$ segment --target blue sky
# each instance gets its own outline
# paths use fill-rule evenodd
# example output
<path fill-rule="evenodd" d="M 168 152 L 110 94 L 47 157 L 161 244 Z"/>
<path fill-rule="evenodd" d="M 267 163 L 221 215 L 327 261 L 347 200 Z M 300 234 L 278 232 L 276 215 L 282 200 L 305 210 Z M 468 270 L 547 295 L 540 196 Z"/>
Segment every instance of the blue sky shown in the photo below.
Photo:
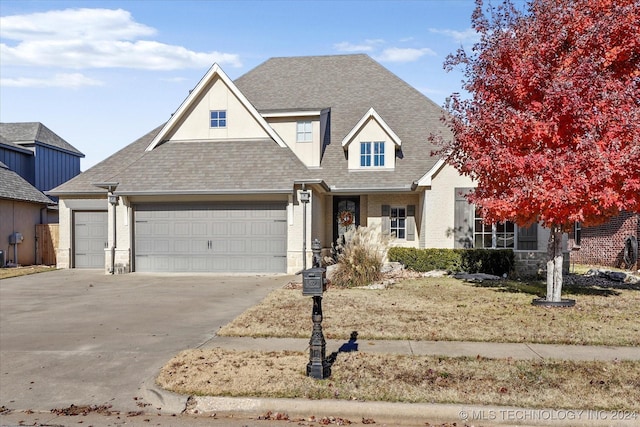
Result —
<path fill-rule="evenodd" d="M 83 152 L 82 171 L 87 169 L 167 120 L 213 63 L 217 62 L 231 79 L 235 79 L 271 57 L 366 53 L 440 105 L 451 92 L 460 92 L 461 73 L 446 73 L 442 66 L 445 56 L 461 46 L 471 47 L 477 36 L 470 28 L 470 17 L 475 4 L 472 0 L 371 1 L 91 1 L 0 1 L 0 122 L 39 121 Z"/>

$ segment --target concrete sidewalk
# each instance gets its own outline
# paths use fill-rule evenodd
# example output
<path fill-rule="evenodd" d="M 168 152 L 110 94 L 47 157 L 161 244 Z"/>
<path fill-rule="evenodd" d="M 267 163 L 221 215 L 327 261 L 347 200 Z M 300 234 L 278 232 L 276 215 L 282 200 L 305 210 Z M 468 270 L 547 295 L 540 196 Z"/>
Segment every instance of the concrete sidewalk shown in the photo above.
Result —
<path fill-rule="evenodd" d="M 427 423 L 460 423 L 464 425 L 593 426 L 640 426 L 640 414 L 630 413 L 621 414 L 615 411 L 600 411 L 549 409 L 535 409 L 457 404 L 430 404 L 293 399 L 237 398 L 206 396 L 194 396 L 189 398 L 160 389 L 152 382 L 148 382 L 145 399 L 167 410 L 179 411 L 188 407 L 187 413 L 208 414 L 235 414 L 239 416 L 255 416 L 269 412 L 288 414 L 290 418 L 314 416 L 318 418 L 325 416 L 341 417 L 353 421 L 372 418 L 379 425 L 423 426 Z M 490 358 L 536 359 L 557 359 L 583 361 L 640 360 L 640 348 L 626 347 L 470 342 L 385 341 L 363 340 L 355 343 L 359 352 L 404 354 L 408 355 L 479 356 Z M 240 351 L 308 351 L 309 339 L 271 338 L 241 338 L 216 336 L 198 347 L 203 349 L 218 348 Z M 346 342 L 342 340 L 327 340 L 327 355 L 337 350 Z"/>
<path fill-rule="evenodd" d="M 363 340 L 355 342 L 358 351 L 362 352 L 416 355 L 438 355 L 454 357 L 465 356 L 474 357 L 479 356 L 489 358 L 535 359 L 555 359 L 585 361 L 640 360 L 640 347 L 558 345 L 550 344 L 506 343 L 474 342 L 432 341 L 417 341 Z M 225 337 L 217 336 L 202 344 L 199 348 L 218 348 L 241 351 L 245 350 L 270 351 L 290 350 L 303 352 L 308 351 L 309 339 L 275 338 L 247 338 Z M 347 341 L 343 340 L 326 340 L 327 354 L 338 350 Z"/>

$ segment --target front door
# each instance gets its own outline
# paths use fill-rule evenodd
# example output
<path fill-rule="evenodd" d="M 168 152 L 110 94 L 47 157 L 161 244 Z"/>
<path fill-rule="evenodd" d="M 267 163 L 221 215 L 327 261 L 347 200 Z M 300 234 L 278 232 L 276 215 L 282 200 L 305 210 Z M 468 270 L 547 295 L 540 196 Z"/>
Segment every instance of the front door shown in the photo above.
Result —
<path fill-rule="evenodd" d="M 347 197 L 334 197 L 333 202 L 333 214 L 334 218 L 333 237 L 333 241 L 336 242 L 338 238 L 342 238 L 347 231 L 354 229 L 360 224 L 360 196 L 349 196 Z"/>

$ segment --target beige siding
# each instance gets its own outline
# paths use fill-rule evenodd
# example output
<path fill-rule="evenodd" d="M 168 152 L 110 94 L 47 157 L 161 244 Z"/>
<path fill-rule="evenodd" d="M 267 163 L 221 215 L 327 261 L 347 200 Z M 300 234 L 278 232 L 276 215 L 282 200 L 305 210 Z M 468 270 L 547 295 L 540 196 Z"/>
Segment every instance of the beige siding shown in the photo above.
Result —
<path fill-rule="evenodd" d="M 424 215 L 421 216 L 423 221 L 423 231 L 421 234 L 422 242 L 425 242 L 420 246 L 428 248 L 454 248 L 454 238 L 451 232 L 454 228 L 455 194 L 455 188 L 466 187 L 475 187 L 474 182 L 470 178 L 462 176 L 452 167 L 448 165 L 444 165 L 432 178 L 432 185 L 425 190 L 424 196 L 423 209 Z"/>
<path fill-rule="evenodd" d="M 57 268 L 71 268 L 71 243 L 72 229 L 71 210 L 67 207 L 65 199 L 59 198 L 59 235 L 58 246 L 56 249 L 56 256 Z"/>
<path fill-rule="evenodd" d="M 319 117 L 290 117 L 282 118 L 275 117 L 267 119 L 269 124 L 284 141 L 287 145 L 306 166 L 311 167 L 320 167 L 321 146 L 320 135 L 320 124 Z M 311 121 L 312 127 L 312 142 L 297 142 L 297 121 Z"/>
<path fill-rule="evenodd" d="M 183 121 L 178 124 L 170 139 L 174 141 L 232 139 L 252 139 L 269 137 L 267 133 L 221 79 L 217 77 L 206 89 L 204 93 L 185 117 Z M 227 126 L 223 128 L 210 128 L 210 110 L 227 110 Z"/>
<path fill-rule="evenodd" d="M 422 230 L 419 220 L 421 216 L 421 209 L 419 205 L 419 196 L 415 194 L 369 194 L 364 204 L 361 198 L 361 209 L 366 206 L 366 222 L 369 227 L 381 227 L 381 215 L 382 205 L 388 205 L 392 207 L 405 207 L 412 205 L 416 205 L 416 213 L 415 217 L 416 221 L 416 237 L 412 242 L 405 239 L 395 239 L 391 241 L 391 246 L 410 247 L 419 248 L 420 237 Z"/>
<path fill-rule="evenodd" d="M 379 169 L 394 169 L 395 165 L 395 150 L 396 146 L 391 137 L 380 125 L 375 119 L 370 118 L 364 126 L 353 137 L 348 146 L 348 165 L 349 169 L 361 169 L 360 162 L 360 142 L 372 141 L 385 141 L 385 166 Z"/>

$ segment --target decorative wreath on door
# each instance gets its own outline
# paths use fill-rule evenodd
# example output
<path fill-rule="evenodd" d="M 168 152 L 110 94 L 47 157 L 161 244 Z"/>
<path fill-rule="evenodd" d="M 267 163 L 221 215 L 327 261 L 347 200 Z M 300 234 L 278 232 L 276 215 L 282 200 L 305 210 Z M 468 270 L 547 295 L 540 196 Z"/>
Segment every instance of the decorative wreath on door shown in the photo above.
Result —
<path fill-rule="evenodd" d="M 345 210 L 338 213 L 338 221 L 341 226 L 346 227 L 353 224 L 354 220 L 354 216 L 352 212 L 347 210 Z"/>

